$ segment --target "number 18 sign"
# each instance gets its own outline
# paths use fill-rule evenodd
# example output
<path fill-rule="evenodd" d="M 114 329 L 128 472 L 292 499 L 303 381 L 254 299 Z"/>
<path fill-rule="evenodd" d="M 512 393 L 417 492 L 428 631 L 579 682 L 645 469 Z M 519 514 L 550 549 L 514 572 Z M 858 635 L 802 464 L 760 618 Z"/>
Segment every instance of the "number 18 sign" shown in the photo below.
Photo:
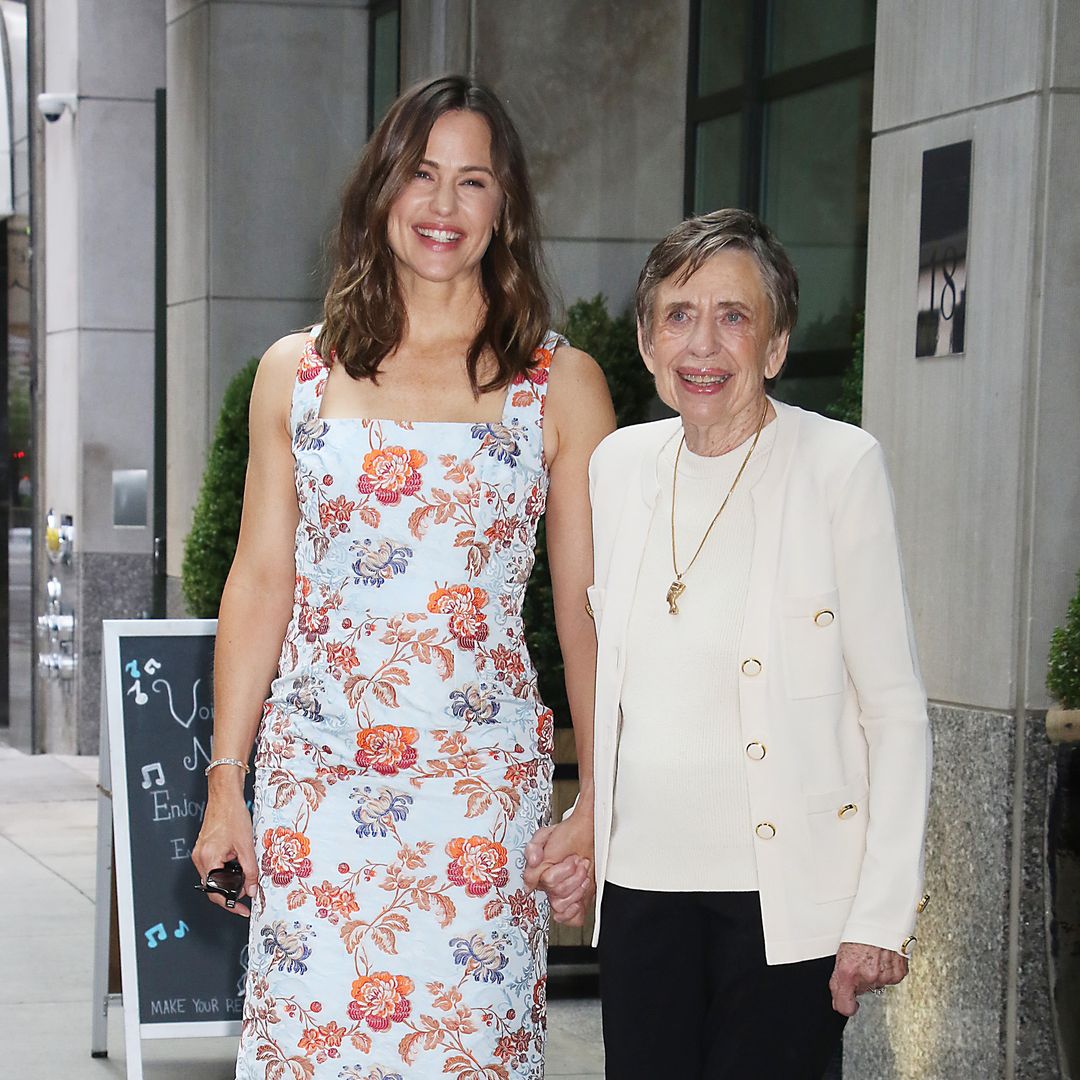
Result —
<path fill-rule="evenodd" d="M 964 352 L 967 289 L 966 262 L 970 199 L 972 142 L 969 140 L 924 151 L 923 155 L 921 201 L 916 357 L 955 356 Z"/>

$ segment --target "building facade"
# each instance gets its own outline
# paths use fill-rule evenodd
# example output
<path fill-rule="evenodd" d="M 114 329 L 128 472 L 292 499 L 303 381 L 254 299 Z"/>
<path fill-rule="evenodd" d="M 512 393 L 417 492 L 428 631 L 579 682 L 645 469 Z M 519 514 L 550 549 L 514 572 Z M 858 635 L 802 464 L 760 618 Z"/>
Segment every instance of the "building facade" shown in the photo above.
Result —
<path fill-rule="evenodd" d="M 603 293 L 612 312 L 627 307 L 641 262 L 654 242 L 687 213 L 729 204 L 750 207 L 777 229 L 803 276 L 803 313 L 779 396 L 818 409 L 835 400 L 865 318 L 863 424 L 884 443 L 892 473 L 915 624 L 932 711 L 937 756 L 920 943 L 910 980 L 862 1009 L 846 1036 L 845 1077 L 1063 1078 L 1080 1069 L 1067 1040 L 1070 976 L 1055 953 L 1064 931 L 1046 851 L 1049 808 L 1074 757 L 1046 741 L 1044 673 L 1050 630 L 1062 620 L 1078 568 L 1080 363 L 1076 362 L 1080 293 L 1080 11 L 1073 0 L 985 0 L 956 6 L 921 0 L 679 0 L 549 0 L 54 0 L 30 5 L 29 92 L 71 92 L 78 106 L 52 122 L 30 109 L 32 223 L 35 422 L 33 506 L 36 614 L 73 614 L 72 645 L 45 634 L 34 651 L 74 658 L 39 675 L 34 711 L 11 724 L 10 739 L 33 749 L 96 752 L 100 717 L 100 618 L 184 613 L 178 585 L 182 551 L 223 392 L 232 374 L 280 335 L 317 320 L 339 189 L 371 128 L 399 87 L 442 71 L 468 71 L 497 89 L 523 133 L 543 215 L 546 252 L 566 303 Z M 941 268 L 934 259 L 926 153 L 970 143 L 965 195 Z M 46 553 L 45 513 L 72 516 L 73 546 Z"/>

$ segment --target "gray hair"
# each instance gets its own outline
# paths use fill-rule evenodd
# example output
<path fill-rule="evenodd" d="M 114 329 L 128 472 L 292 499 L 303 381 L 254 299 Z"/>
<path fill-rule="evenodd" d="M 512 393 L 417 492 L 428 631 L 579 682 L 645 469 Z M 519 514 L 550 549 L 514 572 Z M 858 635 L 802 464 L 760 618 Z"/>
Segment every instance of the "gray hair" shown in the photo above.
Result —
<path fill-rule="evenodd" d="M 755 258 L 772 311 L 772 337 L 791 331 L 797 322 L 799 289 L 797 274 L 783 247 L 768 227 L 753 214 L 742 209 L 722 209 L 683 220 L 652 249 L 640 274 L 635 296 L 636 315 L 647 342 L 651 342 L 655 295 L 661 283 L 674 276 L 680 286 L 709 259 L 724 249 L 745 250 Z"/>

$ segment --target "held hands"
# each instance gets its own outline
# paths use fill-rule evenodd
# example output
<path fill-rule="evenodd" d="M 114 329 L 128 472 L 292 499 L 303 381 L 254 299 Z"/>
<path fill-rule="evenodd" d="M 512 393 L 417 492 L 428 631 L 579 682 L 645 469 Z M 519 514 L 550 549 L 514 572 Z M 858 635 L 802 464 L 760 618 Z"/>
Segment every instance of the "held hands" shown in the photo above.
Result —
<path fill-rule="evenodd" d="M 586 907 L 595 888 L 592 872 L 593 856 L 593 836 L 590 815 L 576 811 L 561 823 L 538 830 L 526 848 L 525 884 L 530 888 L 543 890 L 548 894 L 554 920 L 565 925 L 580 926 L 584 923 Z M 859 943 L 843 942 L 838 948 L 833 973 L 829 982 L 834 1010 L 847 1017 L 853 1016 L 859 1009 L 858 994 L 900 983 L 908 974 L 908 959 L 893 951 Z"/>
<path fill-rule="evenodd" d="M 908 960 L 894 951 L 864 944 L 845 942 L 838 947 L 833 974 L 829 982 L 834 1010 L 847 1017 L 853 1016 L 859 1009 L 858 994 L 900 983 L 908 974 Z"/>
<path fill-rule="evenodd" d="M 200 881 L 205 882 L 209 872 L 224 865 L 229 859 L 237 859 L 243 868 L 245 884 L 242 896 L 251 897 L 256 893 L 257 870 L 251 817 L 244 799 L 242 773 L 237 777 L 217 778 L 211 773 L 208 799 L 202 827 L 191 856 L 200 876 Z M 234 914 L 250 917 L 250 906 L 239 902 L 230 911 Z M 208 900 L 225 909 L 225 899 L 219 894 L 207 893 Z"/>
<path fill-rule="evenodd" d="M 554 921 L 571 926 L 580 926 L 584 924 L 587 905 L 595 888 L 592 871 L 593 863 L 593 827 L 590 813 L 580 807 L 563 821 L 539 830 L 526 847 L 525 885 L 531 889 L 539 889 L 547 893 Z"/>

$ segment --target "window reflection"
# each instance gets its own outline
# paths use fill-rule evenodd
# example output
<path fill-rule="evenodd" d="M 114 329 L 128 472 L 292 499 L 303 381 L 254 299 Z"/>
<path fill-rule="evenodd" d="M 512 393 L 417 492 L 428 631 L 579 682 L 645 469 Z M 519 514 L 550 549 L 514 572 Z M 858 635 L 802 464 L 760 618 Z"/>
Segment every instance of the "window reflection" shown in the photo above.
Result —
<path fill-rule="evenodd" d="M 776 391 L 787 400 L 822 409 L 838 392 L 840 377 L 853 356 L 854 325 L 864 306 L 874 40 L 876 0 L 836 0 L 825 5 L 816 0 L 692 0 L 691 26 L 699 31 L 691 43 L 688 81 L 685 211 L 695 213 L 737 205 L 759 214 L 780 236 L 800 273 L 801 286 L 800 320 L 791 344 L 788 368 Z"/>
<path fill-rule="evenodd" d="M 740 149 L 741 133 L 741 116 L 737 112 L 702 123 L 698 126 L 695 174 L 695 209 L 702 211 L 739 205 L 740 199 L 741 155 Z"/>
<path fill-rule="evenodd" d="M 750 0 L 702 0 L 700 15 L 698 94 L 704 96 L 739 86 L 743 82 L 745 73 L 746 37 L 749 23 L 747 7 Z"/>
<path fill-rule="evenodd" d="M 766 72 L 771 73 L 784 71 L 873 43 L 876 17 L 876 0 L 831 0 L 824 4 L 817 0 L 773 0 L 769 5 L 768 33 L 766 52 Z"/>
<path fill-rule="evenodd" d="M 766 106 L 762 215 L 782 239 L 801 276 L 800 318 L 791 345 L 794 351 L 850 348 L 854 312 L 863 306 L 869 185 L 869 113 L 872 91 L 871 76 L 865 75 L 783 98 Z"/>
<path fill-rule="evenodd" d="M 399 3 L 393 2 L 374 5 L 371 10 L 370 32 L 371 36 L 369 76 L 370 82 L 370 131 L 375 128 L 399 93 L 400 16 Z"/>

